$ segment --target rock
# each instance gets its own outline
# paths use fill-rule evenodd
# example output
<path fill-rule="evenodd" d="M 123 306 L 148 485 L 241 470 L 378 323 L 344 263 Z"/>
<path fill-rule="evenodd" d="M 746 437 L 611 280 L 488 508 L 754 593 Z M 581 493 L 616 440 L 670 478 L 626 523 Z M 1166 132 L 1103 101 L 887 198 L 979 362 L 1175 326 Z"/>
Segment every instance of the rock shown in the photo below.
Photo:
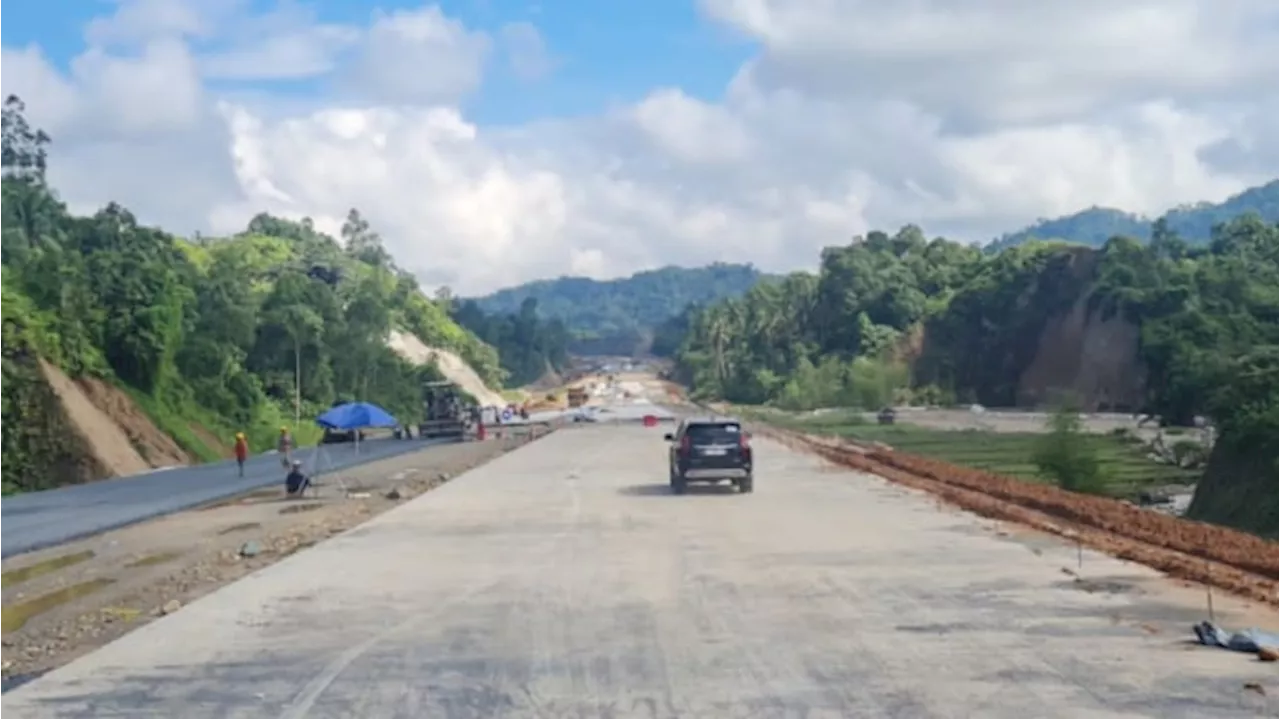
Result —
<path fill-rule="evenodd" d="M 397 500 L 402 499 L 403 495 L 399 488 L 393 488 L 384 495 L 386 499 L 391 500 Z"/>
<path fill-rule="evenodd" d="M 262 550 L 261 544 L 255 540 L 249 540 L 241 545 L 239 551 L 239 555 L 243 557 L 253 557 L 259 555 Z"/>
<path fill-rule="evenodd" d="M 166 602 L 161 608 L 161 615 L 168 615 L 176 612 L 183 606 L 179 600 L 174 599 Z"/>
<path fill-rule="evenodd" d="M 449 480 L 450 476 L 447 472 L 441 472 L 437 474 L 437 480 L 443 482 Z"/>
<path fill-rule="evenodd" d="M 1259 660 L 1267 662 L 1275 662 L 1280 657 L 1280 653 L 1275 647 L 1261 647 L 1258 652 L 1258 656 Z"/>

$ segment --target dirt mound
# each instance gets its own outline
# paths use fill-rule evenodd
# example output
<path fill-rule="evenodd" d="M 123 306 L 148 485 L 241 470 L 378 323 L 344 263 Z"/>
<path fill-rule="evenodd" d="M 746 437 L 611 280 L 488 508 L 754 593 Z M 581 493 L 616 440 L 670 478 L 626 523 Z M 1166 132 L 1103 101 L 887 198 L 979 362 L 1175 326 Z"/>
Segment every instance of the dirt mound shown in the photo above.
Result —
<path fill-rule="evenodd" d="M 96 463 L 101 466 L 104 476 L 121 476 L 148 471 L 152 468 L 133 446 L 128 436 L 108 414 L 102 411 L 78 385 L 59 369 L 42 359 L 39 365 L 50 388 L 58 398 L 71 429 L 83 438 L 85 446 Z"/>
<path fill-rule="evenodd" d="M 455 382 L 464 390 L 474 396 L 482 406 L 504 406 L 508 403 L 502 396 L 487 387 L 479 376 L 461 357 L 447 350 L 429 347 L 413 334 L 393 330 L 387 342 L 387 346 L 408 361 L 418 365 L 427 364 L 434 359 L 442 373 L 451 381 Z"/>
<path fill-rule="evenodd" d="M 1277 603 L 1278 545 L 1242 532 L 1152 512 L 1113 499 L 1083 495 L 882 448 L 842 446 L 830 441 L 815 441 L 772 430 L 768 432 L 791 445 L 800 444 L 833 461 L 935 494 L 961 507 L 984 516 L 1016 522 L 1073 539 L 1117 557 L 1147 565 L 1177 577 L 1222 588 L 1258 600 Z"/>
<path fill-rule="evenodd" d="M 192 459 L 171 437 L 157 427 L 154 423 L 128 395 L 119 389 L 95 378 L 81 378 L 76 383 L 92 403 L 123 430 L 130 443 L 152 468 L 190 465 Z"/>

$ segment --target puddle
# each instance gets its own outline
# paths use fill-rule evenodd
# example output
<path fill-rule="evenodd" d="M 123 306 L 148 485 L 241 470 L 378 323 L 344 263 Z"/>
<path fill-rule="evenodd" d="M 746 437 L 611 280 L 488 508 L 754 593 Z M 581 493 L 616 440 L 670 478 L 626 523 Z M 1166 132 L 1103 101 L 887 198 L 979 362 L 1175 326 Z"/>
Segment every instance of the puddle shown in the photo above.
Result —
<path fill-rule="evenodd" d="M 899 625 L 894 627 L 895 631 L 915 633 L 944 635 L 956 632 L 969 631 L 975 631 L 980 628 L 974 624 L 963 622 L 956 622 L 952 623 L 942 623 L 915 625 Z"/>
<path fill-rule="evenodd" d="M 232 498 L 220 501 L 205 506 L 200 509 L 205 511 L 253 503 L 261 500 L 279 497 L 281 493 L 280 489 L 272 488 L 268 488 L 254 491 L 246 494 L 238 495 Z"/>
<path fill-rule="evenodd" d="M 127 564 L 126 568 L 136 568 L 153 566 L 171 561 L 181 556 L 181 552 L 166 552 L 143 557 Z"/>
<path fill-rule="evenodd" d="M 0 629 L 6 634 L 21 629 L 29 619 L 49 610 L 89 594 L 113 583 L 113 579 L 101 578 L 77 584 L 71 585 L 30 600 L 5 606 L 0 609 Z"/>
<path fill-rule="evenodd" d="M 47 673 L 51 669 L 46 669 L 39 671 L 15 674 L 5 676 L 0 682 L 0 693 L 6 692 L 19 687 Z"/>
<path fill-rule="evenodd" d="M 316 510 L 326 505 L 322 503 L 314 503 L 310 504 L 302 504 L 290 506 L 279 510 L 280 515 L 299 513 Z"/>
<path fill-rule="evenodd" d="M 48 559 L 29 566 L 6 571 L 0 576 L 0 586 L 8 587 L 85 561 L 94 557 L 95 553 L 89 549 L 81 552 Z"/>
<path fill-rule="evenodd" d="M 1072 580 L 1054 583 L 1055 588 L 1061 589 L 1066 588 L 1092 593 L 1120 594 L 1141 593 L 1138 589 L 1129 583 L 1103 578 L 1098 579 L 1086 578 L 1076 576 Z"/>
<path fill-rule="evenodd" d="M 218 535 L 226 535 L 239 532 L 252 530 L 261 528 L 261 524 L 257 522 L 248 522 L 232 525 L 224 528 L 218 531 Z"/>

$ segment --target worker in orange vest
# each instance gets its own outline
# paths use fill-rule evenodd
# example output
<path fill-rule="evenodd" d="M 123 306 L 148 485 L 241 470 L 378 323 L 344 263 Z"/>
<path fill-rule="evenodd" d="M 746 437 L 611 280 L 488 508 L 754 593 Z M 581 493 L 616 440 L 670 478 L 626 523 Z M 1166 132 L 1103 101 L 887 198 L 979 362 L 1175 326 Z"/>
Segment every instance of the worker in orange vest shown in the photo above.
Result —
<path fill-rule="evenodd" d="M 246 438 L 244 432 L 238 432 L 235 439 L 234 452 L 238 464 L 239 476 L 244 477 L 244 468 L 248 455 L 249 450 Z"/>

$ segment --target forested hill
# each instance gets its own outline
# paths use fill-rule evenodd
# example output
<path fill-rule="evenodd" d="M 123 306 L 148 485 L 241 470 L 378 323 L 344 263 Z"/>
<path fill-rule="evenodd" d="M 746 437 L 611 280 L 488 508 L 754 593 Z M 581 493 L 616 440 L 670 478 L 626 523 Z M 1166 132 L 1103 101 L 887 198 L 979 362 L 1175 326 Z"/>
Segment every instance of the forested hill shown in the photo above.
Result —
<path fill-rule="evenodd" d="M 21 102 L 12 97 L 3 110 L 3 478 L 5 491 L 42 488 L 119 473 L 82 441 L 87 430 L 67 414 L 67 392 L 100 391 L 96 410 L 118 423 L 133 417 L 167 442 L 178 441 L 168 461 L 186 462 L 223 456 L 234 432 L 245 431 L 257 449 L 270 447 L 281 425 L 294 425 L 295 370 L 299 370 L 302 424 L 294 432 L 316 431 L 309 419 L 338 400 L 366 399 L 388 408 L 404 422 L 415 422 L 421 412 L 420 382 L 433 368 L 413 366 L 385 344 L 392 328 L 413 333 L 428 346 L 455 351 L 491 386 L 500 386 L 505 374 L 496 351 L 449 318 L 450 304 L 424 296 L 412 274 L 397 267 L 378 236 L 353 209 L 343 230 L 343 242 L 316 231 L 308 220 L 295 222 L 263 214 L 253 218 L 243 232 L 231 237 L 188 240 L 139 224 L 129 210 L 112 203 L 90 217 L 72 216 L 45 179 L 48 137 L 25 122 Z M 160 466 L 139 439 L 146 431 L 123 427 L 144 461 Z"/>
<path fill-rule="evenodd" d="M 1280 221 L 1280 181 L 1274 180 L 1264 185 L 1250 188 L 1218 204 L 1205 202 L 1171 209 L 1156 220 L 1111 208 L 1093 207 L 1065 217 L 1041 221 L 1027 228 L 1004 236 L 990 244 L 987 249 L 993 251 L 1021 244 L 1033 238 L 1046 240 L 1057 239 L 1099 247 L 1115 236 L 1125 236 L 1145 241 L 1150 239 L 1156 222 L 1162 220 L 1167 229 L 1189 243 L 1202 245 L 1209 242 L 1214 227 L 1220 223 L 1250 212 L 1256 213 L 1267 223 L 1274 224 Z"/>
<path fill-rule="evenodd" d="M 749 264 L 716 263 L 705 267 L 685 268 L 671 266 L 640 272 L 625 278 L 601 281 L 582 277 L 567 277 L 532 282 L 474 299 L 478 308 L 488 313 L 519 314 L 526 299 L 533 298 L 540 316 L 562 321 L 572 334 L 571 347 L 576 352 L 629 353 L 646 343 L 655 328 L 693 304 L 699 305 L 721 299 L 741 296 L 764 275 Z"/>
<path fill-rule="evenodd" d="M 880 231 L 822 251 L 818 273 L 794 273 L 780 282 L 761 282 L 741 298 L 722 301 L 680 318 L 685 328 L 676 356 L 678 373 L 698 398 L 748 404 L 767 403 L 795 410 L 848 405 L 873 410 L 889 403 L 1045 407 L 1067 400 L 1085 409 L 1151 413 L 1169 423 L 1188 426 L 1197 415 L 1210 417 L 1221 432 L 1205 483 L 1222 487 L 1192 505 L 1194 515 L 1275 536 L 1277 497 L 1277 383 L 1278 227 L 1249 213 L 1216 227 L 1207 245 L 1192 245 L 1164 228 L 1148 242 L 1117 236 L 1098 249 L 1073 244 L 1034 241 L 992 253 L 940 238 L 930 239 L 912 225 L 892 235 Z"/>

